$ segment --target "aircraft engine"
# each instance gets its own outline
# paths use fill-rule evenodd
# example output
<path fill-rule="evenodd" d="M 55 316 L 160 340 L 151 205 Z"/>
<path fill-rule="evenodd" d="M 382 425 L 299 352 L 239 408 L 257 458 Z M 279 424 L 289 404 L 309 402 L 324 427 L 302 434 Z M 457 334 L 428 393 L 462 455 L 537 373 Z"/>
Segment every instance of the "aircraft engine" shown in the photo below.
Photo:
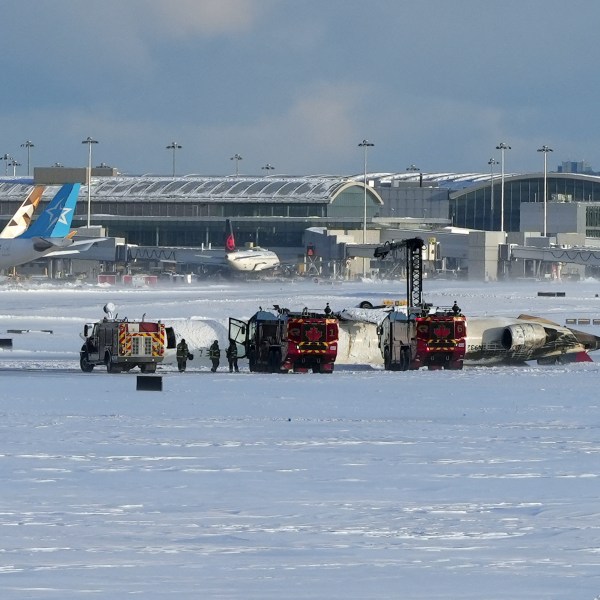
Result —
<path fill-rule="evenodd" d="M 509 350 L 516 350 L 524 348 L 531 350 L 542 347 L 548 340 L 547 330 L 541 325 L 534 323 L 524 323 L 522 324 L 516 324 L 505 327 L 502 336 L 501 342 L 504 349 Z"/>

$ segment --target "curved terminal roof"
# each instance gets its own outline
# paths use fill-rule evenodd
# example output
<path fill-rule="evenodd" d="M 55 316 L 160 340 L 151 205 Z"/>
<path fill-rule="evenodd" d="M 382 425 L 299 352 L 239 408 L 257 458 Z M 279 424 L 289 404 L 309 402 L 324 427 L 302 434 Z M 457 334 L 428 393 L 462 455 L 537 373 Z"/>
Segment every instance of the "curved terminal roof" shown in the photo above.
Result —
<path fill-rule="evenodd" d="M 137 176 L 93 177 L 93 194 L 96 199 L 126 199 L 152 201 L 175 199 L 182 201 L 290 202 L 295 203 L 332 203 L 338 195 L 349 188 L 356 187 L 363 188 L 365 173 L 346 177 L 327 175 L 289 176 L 265 176 L 261 177 L 235 176 L 218 177 L 191 175 L 178 177 L 152 176 Z M 366 173 L 367 182 L 375 181 L 383 188 L 407 184 L 441 187 L 449 189 L 454 198 L 466 192 L 489 186 L 492 173 L 467 173 L 406 171 L 397 173 Z M 11 200 L 25 197 L 34 183 L 30 177 L 0 177 L 0 198 Z M 600 182 L 600 175 L 549 172 L 548 177 L 566 179 L 574 179 Z M 505 181 L 541 177 L 542 173 L 521 174 L 505 173 Z M 372 200 L 382 205 L 383 201 L 375 189 L 369 185 L 367 189 Z M 54 193 L 58 186 L 47 186 L 45 197 Z M 497 182 L 501 177 L 501 173 L 493 172 L 493 179 Z M 86 187 L 82 186 L 82 195 L 87 194 Z"/>
<path fill-rule="evenodd" d="M 453 190 L 457 190 L 480 184 L 489 184 L 491 175 L 490 173 L 457 173 L 447 172 L 427 173 L 416 171 L 410 171 L 403 173 L 383 173 L 367 175 L 367 176 L 378 180 L 383 187 L 393 187 L 395 182 L 400 183 L 418 183 L 422 180 L 424 186 L 432 186 L 449 188 Z M 500 173 L 494 173 L 494 179 L 501 177 Z M 505 173 L 505 178 L 512 176 Z"/>
<path fill-rule="evenodd" d="M 114 199 L 120 197 L 132 199 L 138 197 L 148 200 L 163 200 L 170 199 L 187 200 L 253 202 L 271 202 L 275 201 L 300 203 L 331 203 L 335 197 L 348 188 L 363 184 L 351 178 L 321 175 L 297 177 L 272 176 L 266 177 L 233 176 L 227 177 L 190 176 L 172 178 L 147 176 L 98 178 L 93 180 L 93 194 L 95 199 L 109 198 Z M 382 205 L 383 202 L 373 189 L 369 187 L 369 191 Z"/>

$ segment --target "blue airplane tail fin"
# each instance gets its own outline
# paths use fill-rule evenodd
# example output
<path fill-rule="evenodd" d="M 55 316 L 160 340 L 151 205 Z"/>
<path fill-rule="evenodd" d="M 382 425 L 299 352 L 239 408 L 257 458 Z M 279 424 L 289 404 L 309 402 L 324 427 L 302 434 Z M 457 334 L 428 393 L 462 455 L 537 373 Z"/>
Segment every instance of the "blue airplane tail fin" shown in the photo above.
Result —
<path fill-rule="evenodd" d="M 58 238 L 65 237 L 69 232 L 71 228 L 71 224 L 79 194 L 80 187 L 79 183 L 63 185 L 41 214 L 20 237 L 22 238 L 45 237 L 54 237 Z"/>

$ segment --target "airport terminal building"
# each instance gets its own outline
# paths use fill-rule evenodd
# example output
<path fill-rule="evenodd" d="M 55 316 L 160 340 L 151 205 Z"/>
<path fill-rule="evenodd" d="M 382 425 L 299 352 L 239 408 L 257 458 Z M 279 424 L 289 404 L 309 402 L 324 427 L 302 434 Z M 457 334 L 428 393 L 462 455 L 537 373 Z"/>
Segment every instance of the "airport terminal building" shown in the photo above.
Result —
<path fill-rule="evenodd" d="M 225 219 L 234 221 L 238 245 L 252 244 L 270 248 L 289 256 L 304 252 L 306 229 L 322 228 L 347 236 L 356 244 L 362 243 L 365 224 L 368 242 L 377 243 L 396 237 L 399 230 L 417 230 L 434 233 L 448 227 L 499 232 L 503 221 L 506 232 L 536 231 L 539 236 L 543 228 L 544 174 L 505 174 L 503 181 L 500 174 L 462 173 L 423 173 L 414 171 L 347 176 L 240 176 L 212 177 L 191 175 L 178 177 L 120 175 L 113 169 L 93 168 L 90 187 L 82 185 L 73 227 L 83 229 L 89 219 L 91 226 L 103 226 L 106 235 L 140 246 L 207 248 L 223 246 Z M 549 172 L 547 176 L 547 234 L 576 233 L 585 238 L 600 238 L 600 176 L 588 173 Z M 47 184 L 42 201 L 52 198 L 59 186 L 52 183 L 53 172 L 67 173 L 65 168 L 36 168 L 34 178 L 6 177 L 0 179 L 0 226 L 6 224 L 35 184 Z"/>
<path fill-rule="evenodd" d="M 111 176 L 93 177 L 90 193 L 90 225 L 101 225 L 109 236 L 126 238 L 127 243 L 148 246 L 182 246 L 189 247 L 224 246 L 224 219 L 234 220 L 238 244 L 250 243 L 267 247 L 302 247 L 304 230 L 315 226 L 339 229 L 361 230 L 365 215 L 369 223 L 382 212 L 383 202 L 375 190 L 356 178 L 325 176 L 286 177 L 200 177 Z M 0 183 L 0 218 L 7 222 L 31 189 L 31 182 L 14 180 Z M 86 224 L 88 207 L 88 187 L 83 185 L 72 226 L 79 228 Z M 44 195 L 49 198 L 54 194 L 58 186 L 49 186 Z M 36 183 L 43 183 L 44 179 L 37 179 Z"/>

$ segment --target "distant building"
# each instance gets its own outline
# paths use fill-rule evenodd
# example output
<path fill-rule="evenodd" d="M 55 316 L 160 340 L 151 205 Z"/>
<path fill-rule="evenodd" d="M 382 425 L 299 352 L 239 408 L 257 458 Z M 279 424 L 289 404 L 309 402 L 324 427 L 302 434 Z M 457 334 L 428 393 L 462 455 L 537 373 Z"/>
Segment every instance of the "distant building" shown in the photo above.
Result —
<path fill-rule="evenodd" d="M 590 164 L 584 161 L 566 161 L 559 165 L 556 172 L 561 173 L 588 174 L 596 174 L 592 168 Z"/>

